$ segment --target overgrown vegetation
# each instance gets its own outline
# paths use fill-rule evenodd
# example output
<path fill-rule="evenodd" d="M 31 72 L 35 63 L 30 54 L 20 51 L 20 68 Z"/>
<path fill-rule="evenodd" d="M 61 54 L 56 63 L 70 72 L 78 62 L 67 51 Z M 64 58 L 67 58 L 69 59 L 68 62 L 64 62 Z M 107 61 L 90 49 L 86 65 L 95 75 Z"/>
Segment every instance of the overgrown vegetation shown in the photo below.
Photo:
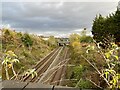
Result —
<path fill-rule="evenodd" d="M 92 29 L 93 37 L 89 36 L 86 35 L 86 27 L 81 33 L 81 35 L 77 34 L 71 34 L 69 38 L 70 40 L 70 60 L 67 68 L 66 79 L 69 81 L 65 83 L 65 85 L 80 88 L 97 88 L 102 89 L 106 88 L 113 89 L 120 88 L 120 43 L 120 12 L 117 8 L 117 10 L 115 14 L 111 14 L 105 18 L 102 15 L 96 16 L 95 20 L 94 20 Z M 0 37 L 2 39 L 2 43 L 0 46 L 2 49 L 3 55 L 1 52 L 0 55 L 2 58 L 2 69 L 3 79 L 12 79 L 17 78 L 19 74 L 24 73 L 22 74 L 26 76 L 30 75 L 33 77 L 37 74 L 34 69 L 29 69 L 33 66 L 43 57 L 47 54 L 57 46 L 56 40 L 53 36 L 49 37 L 49 39 L 45 41 L 40 37 L 35 35 L 31 35 L 27 33 L 20 33 L 3 28 L 2 31 L 2 37 Z"/>
<path fill-rule="evenodd" d="M 92 39 L 93 38 L 90 39 L 85 38 L 86 34 L 85 32 L 86 28 L 82 33 L 82 38 L 80 35 L 76 34 L 72 34 L 70 37 L 70 45 L 71 55 L 71 59 L 69 62 L 70 65 L 68 65 L 66 76 L 66 78 L 70 80 L 67 84 L 69 86 L 77 87 L 82 88 L 100 88 L 98 89 L 110 88 L 114 89 L 116 88 L 120 88 L 120 49 L 119 45 L 120 39 L 119 37 L 120 33 L 120 11 L 117 9 L 116 13 L 108 16 L 105 18 L 100 15 L 95 18 L 92 29 L 93 37 L 95 39 Z M 81 40 L 84 39 L 86 40 Z"/>
<path fill-rule="evenodd" d="M 1 58 L 3 62 L 2 65 L 3 63 L 2 73 L 2 77 L 3 81 L 5 79 L 15 79 L 15 77 L 16 77 L 18 73 L 19 75 L 26 71 L 26 72 L 29 71 L 27 72 L 31 71 L 29 69 L 33 67 L 37 62 L 51 51 L 57 46 L 53 45 L 57 43 L 56 42 L 50 43 L 49 39 L 48 41 L 47 39 L 46 41 L 41 38 L 41 37 L 34 35 L 26 33 L 16 32 L 12 30 L 4 28 L 0 31 L 2 32 L 2 36 L 0 36 L 0 37 L 2 40 L 2 53 Z M 19 63 L 13 63 L 16 62 L 15 60 L 19 61 Z M 14 54 L 15 56 L 15 57 L 13 56 L 9 56 L 13 54 Z M 51 38 L 54 39 L 54 37 Z M 34 75 L 32 74 L 31 74 L 32 76 Z M 28 72 L 27 74 L 29 74 Z M 10 52 L 12 53 L 9 53 Z M 10 54 L 7 54 L 8 53 Z"/>
<path fill-rule="evenodd" d="M 29 35 L 30 34 L 24 33 L 26 34 L 22 35 L 21 39 L 25 46 L 27 47 L 31 47 L 33 44 L 33 42 Z"/>
<path fill-rule="evenodd" d="M 101 48 L 99 43 L 89 43 L 85 46 L 82 45 L 82 43 L 78 43 L 76 40 L 70 47 L 71 51 L 71 59 L 69 63 L 67 71 L 66 78 L 70 80 L 70 82 L 66 84 L 69 86 L 84 88 L 116 88 L 120 88 L 120 81 L 119 83 L 120 78 L 120 74 L 119 70 L 120 68 L 119 54 L 118 56 L 120 48 L 115 44 L 113 43 L 111 43 L 112 47 L 111 48 L 107 48 L 106 50 Z M 75 44 L 76 42 L 76 46 Z"/>
<path fill-rule="evenodd" d="M 10 51 L 9 51 L 5 52 L 5 53 L 3 57 L 2 66 L 3 66 L 3 70 L 5 70 L 6 78 L 8 80 L 14 78 L 12 77 L 16 77 L 17 79 L 17 74 L 14 68 L 14 63 L 19 63 L 19 59 L 18 61 L 17 56 L 14 52 Z M 11 68 L 12 74 L 13 75 L 9 75 L 9 72 Z M 11 77 L 11 78 L 10 79 L 10 77 Z"/>

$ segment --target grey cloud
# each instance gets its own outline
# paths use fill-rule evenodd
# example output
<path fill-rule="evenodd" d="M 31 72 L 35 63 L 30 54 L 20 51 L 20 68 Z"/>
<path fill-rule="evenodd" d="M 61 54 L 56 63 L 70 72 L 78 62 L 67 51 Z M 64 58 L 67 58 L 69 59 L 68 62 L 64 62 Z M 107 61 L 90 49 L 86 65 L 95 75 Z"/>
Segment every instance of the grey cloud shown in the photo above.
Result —
<path fill-rule="evenodd" d="M 109 14 L 111 12 L 115 10 L 117 6 L 117 1 L 116 3 L 110 2 L 84 2 L 66 2 L 60 3 L 54 2 L 46 3 L 48 2 L 40 3 L 29 2 L 25 3 L 19 2 L 15 2 L 7 3 L 9 2 L 6 2 L 2 3 L 2 18 L 3 24 L 10 24 L 12 27 L 23 31 L 25 28 L 25 30 L 28 29 L 30 33 L 31 32 L 36 32 L 40 33 L 50 31 L 59 32 L 61 31 L 66 33 L 76 29 L 87 27 L 87 28 L 91 28 L 92 22 L 96 15 L 100 13 L 105 16 Z M 20 28 L 22 29 L 19 29 Z"/>

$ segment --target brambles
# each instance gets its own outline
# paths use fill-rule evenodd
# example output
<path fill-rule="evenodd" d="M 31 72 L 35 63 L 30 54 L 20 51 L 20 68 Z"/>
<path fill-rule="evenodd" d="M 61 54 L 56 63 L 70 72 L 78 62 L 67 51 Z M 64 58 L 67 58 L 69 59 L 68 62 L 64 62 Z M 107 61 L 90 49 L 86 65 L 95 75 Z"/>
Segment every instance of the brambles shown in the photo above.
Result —
<path fill-rule="evenodd" d="M 118 65 L 119 61 L 118 58 L 119 60 L 118 51 L 119 47 L 113 43 L 112 44 L 111 43 L 112 47 L 106 50 L 101 49 L 99 46 L 99 44 L 96 45 L 98 45 L 96 49 L 97 53 L 98 53 L 102 56 L 105 63 L 104 64 L 101 68 L 103 69 L 99 69 L 99 67 L 95 66 L 100 63 L 96 63 L 93 61 L 91 62 L 90 58 L 86 58 L 86 57 L 82 55 L 83 58 L 93 67 L 100 76 L 101 78 L 102 76 L 102 80 L 106 82 L 107 85 L 106 88 L 119 88 L 120 86 L 119 82 L 120 78 L 120 72 L 118 72 L 117 68 L 119 68 Z M 92 54 L 90 53 L 92 52 L 88 52 L 88 49 L 90 50 L 89 51 L 93 50 L 95 51 L 93 47 L 94 46 L 90 46 L 90 47 L 91 48 L 87 48 L 87 49 L 88 54 Z M 104 88 L 100 85 L 97 85 L 102 88 Z M 98 59 L 96 58 L 95 58 L 96 60 Z M 104 66 L 105 64 L 105 68 Z"/>
<path fill-rule="evenodd" d="M 117 71 L 120 70 L 119 66 L 119 55 L 118 57 L 119 51 L 119 47 L 113 42 L 109 44 L 112 45 L 108 47 L 110 48 L 105 49 L 101 48 L 100 43 L 96 43 L 93 39 L 94 43 L 85 43 L 87 44 L 83 46 L 84 43 L 82 43 L 74 41 L 70 46 L 71 50 L 71 61 L 70 59 L 69 64 L 72 64 L 72 67 L 68 67 L 67 74 L 66 73 L 66 78 L 70 79 L 68 86 L 78 87 L 83 88 L 101 88 L 99 89 L 106 88 L 119 88 L 120 86 L 120 72 Z M 78 70 L 81 68 L 76 68 L 80 65 L 82 65 L 84 69 L 83 70 L 82 72 Z M 77 75 L 76 73 L 75 71 L 77 71 Z M 79 80 L 78 78 L 79 75 Z M 71 81 L 74 80 L 76 81 Z M 78 44 L 76 43 L 80 43 Z"/>

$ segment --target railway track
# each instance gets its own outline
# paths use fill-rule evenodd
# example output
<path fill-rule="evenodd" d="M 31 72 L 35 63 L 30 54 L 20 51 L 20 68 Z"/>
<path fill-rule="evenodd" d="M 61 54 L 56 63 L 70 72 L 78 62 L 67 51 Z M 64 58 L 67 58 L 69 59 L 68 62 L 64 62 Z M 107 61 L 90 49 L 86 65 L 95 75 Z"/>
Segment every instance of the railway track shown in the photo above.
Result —
<path fill-rule="evenodd" d="M 60 58 L 60 61 L 64 63 L 61 63 L 58 65 L 62 67 L 58 68 L 58 69 L 55 73 L 50 82 L 52 85 L 62 85 L 62 81 L 63 81 L 66 69 L 66 65 L 68 61 L 69 60 L 67 54 L 68 56 L 68 48 L 65 48 Z"/>
<path fill-rule="evenodd" d="M 65 73 L 66 68 L 65 64 L 66 65 L 68 61 L 69 60 L 67 56 L 68 54 L 68 47 L 58 47 L 45 57 L 41 60 L 33 67 L 37 73 L 37 76 L 34 76 L 32 79 L 31 75 L 25 76 L 24 77 L 22 80 L 22 81 L 29 82 L 38 82 L 50 84 L 55 85 L 62 85 L 61 82 L 64 77 L 64 73 Z"/>
<path fill-rule="evenodd" d="M 55 61 L 57 62 L 53 62 L 53 65 L 50 70 L 49 68 L 47 73 L 47 70 L 45 75 L 44 73 L 44 75 L 40 80 L 40 82 L 47 83 L 45 84 L 58 85 L 62 85 L 62 79 L 64 79 L 64 75 L 66 70 L 66 65 L 69 59 L 68 54 L 68 48 L 66 47 L 65 46 L 59 56 L 59 58 Z"/>

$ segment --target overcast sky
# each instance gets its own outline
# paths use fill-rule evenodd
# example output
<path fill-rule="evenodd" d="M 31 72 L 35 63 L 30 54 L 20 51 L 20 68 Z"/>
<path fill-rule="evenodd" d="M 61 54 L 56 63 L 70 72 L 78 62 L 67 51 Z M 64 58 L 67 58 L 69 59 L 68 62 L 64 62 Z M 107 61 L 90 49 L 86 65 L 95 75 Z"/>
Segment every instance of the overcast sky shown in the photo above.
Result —
<path fill-rule="evenodd" d="M 17 31 L 19 31 L 31 33 L 42 35 L 48 35 L 63 36 L 67 36 L 72 33 L 79 33 L 85 26 L 87 29 L 89 33 L 91 29 L 93 21 L 96 15 L 100 13 L 101 14 L 104 16 L 107 16 L 108 14 L 113 12 L 114 13 L 118 4 L 118 2 L 48 2 L 50 3 L 46 2 L 10 2 L 3 2 L 2 5 L 2 24 L 4 25 L 8 25 L 15 29 Z"/>

